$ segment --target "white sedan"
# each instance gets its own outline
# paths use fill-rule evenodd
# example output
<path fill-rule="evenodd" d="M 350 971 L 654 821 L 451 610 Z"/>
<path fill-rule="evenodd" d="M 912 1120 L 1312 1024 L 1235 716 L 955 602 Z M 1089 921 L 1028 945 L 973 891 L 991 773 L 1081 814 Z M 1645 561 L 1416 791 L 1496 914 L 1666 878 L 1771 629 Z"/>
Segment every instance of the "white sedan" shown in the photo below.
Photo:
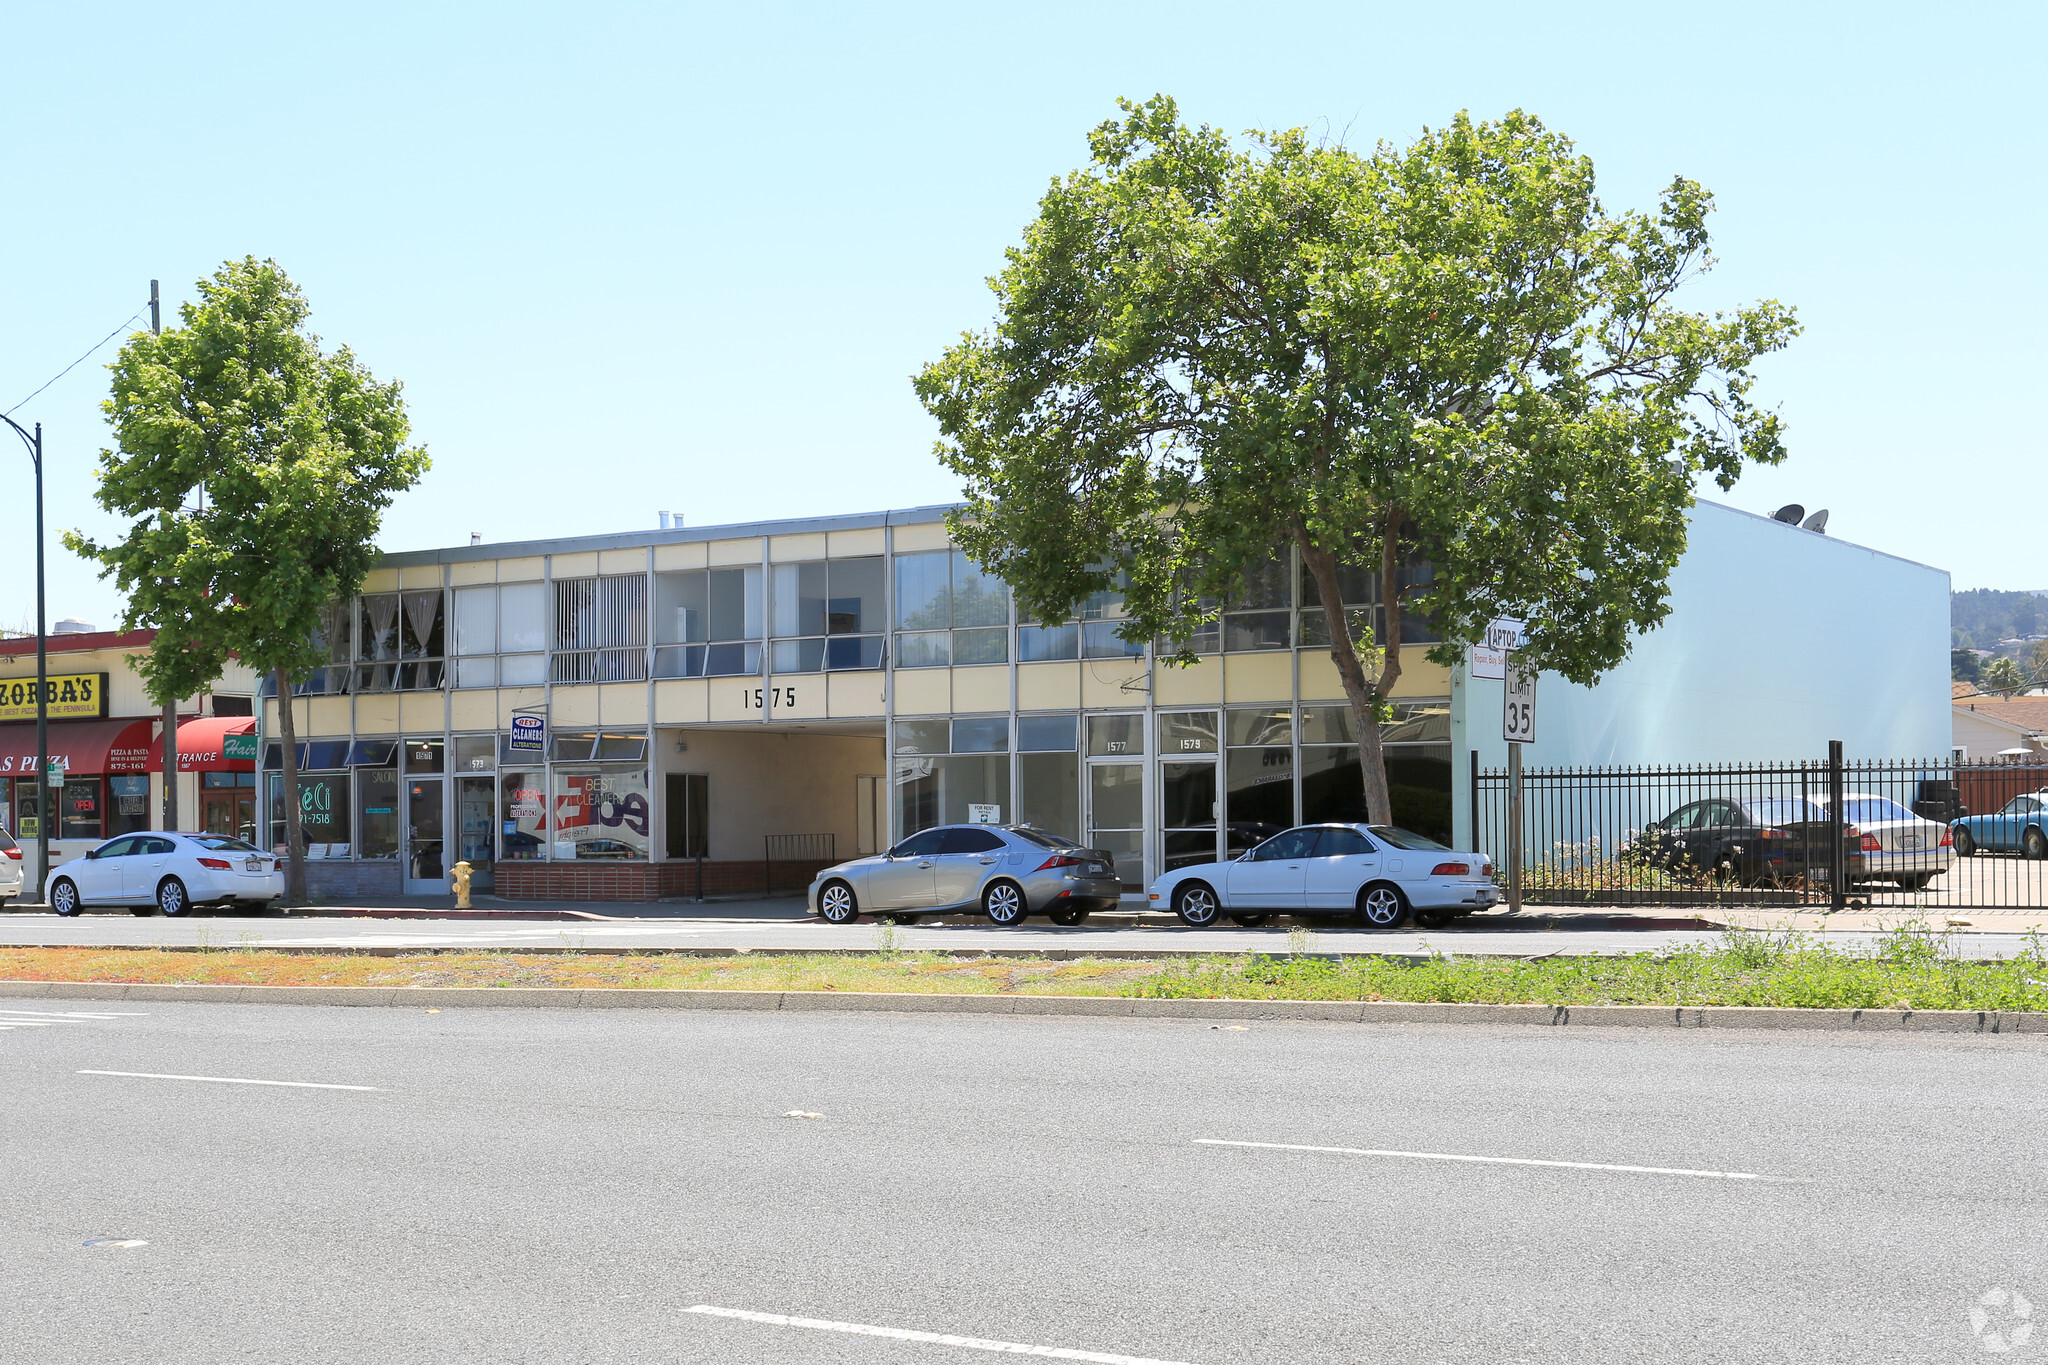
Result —
<path fill-rule="evenodd" d="M 1438 927 L 1458 915 L 1492 907 L 1500 897 L 1486 855 L 1454 851 L 1433 840 L 1389 825 L 1329 825 L 1300 826 L 1275 835 L 1234 860 L 1182 867 L 1159 878 L 1148 893 L 1152 905 L 1173 910 L 1186 924 L 1205 928 L 1224 915 L 1246 928 L 1264 924 L 1278 911 L 1358 915 L 1370 928 L 1394 928 L 1413 914 L 1425 927 Z"/>
<path fill-rule="evenodd" d="M 47 902 L 58 915 L 71 916 L 90 906 L 124 906 L 141 916 L 155 909 L 167 916 L 182 916 L 199 904 L 233 905 L 247 913 L 260 914 L 284 894 L 281 861 L 238 838 L 222 834 L 149 832 L 120 835 L 53 869 L 47 883 Z"/>

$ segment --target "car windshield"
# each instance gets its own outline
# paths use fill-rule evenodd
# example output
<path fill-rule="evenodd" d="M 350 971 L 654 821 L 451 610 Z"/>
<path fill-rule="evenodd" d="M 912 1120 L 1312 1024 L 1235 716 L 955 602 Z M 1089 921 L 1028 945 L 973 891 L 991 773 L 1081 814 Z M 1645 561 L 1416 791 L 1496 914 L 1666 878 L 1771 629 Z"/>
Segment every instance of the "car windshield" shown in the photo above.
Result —
<path fill-rule="evenodd" d="M 1372 825 L 1367 827 L 1372 834 L 1398 848 L 1415 851 L 1449 851 L 1448 846 L 1413 832 L 1396 827 L 1381 825 Z"/>
<path fill-rule="evenodd" d="M 1080 847 L 1075 842 L 1053 833 L 1026 827 L 1013 827 L 1008 831 L 1013 835 L 1046 849 L 1053 850 Z"/>
<path fill-rule="evenodd" d="M 252 845 L 238 838 L 231 836 L 208 834 L 187 836 L 193 843 L 211 851 L 244 852 L 255 853 L 260 851 Z"/>
<path fill-rule="evenodd" d="M 1766 826 L 1790 824 L 1822 820 L 1826 818 L 1824 809 L 1813 801 L 1802 798 L 1771 798 L 1743 801 L 1742 807 L 1753 823 Z"/>
<path fill-rule="evenodd" d="M 1917 818 L 1908 810 L 1891 799 L 1878 796 L 1858 796 L 1847 798 L 1844 803 L 1847 820 L 1852 823 L 1867 824 L 1894 821 L 1911 821 Z"/>

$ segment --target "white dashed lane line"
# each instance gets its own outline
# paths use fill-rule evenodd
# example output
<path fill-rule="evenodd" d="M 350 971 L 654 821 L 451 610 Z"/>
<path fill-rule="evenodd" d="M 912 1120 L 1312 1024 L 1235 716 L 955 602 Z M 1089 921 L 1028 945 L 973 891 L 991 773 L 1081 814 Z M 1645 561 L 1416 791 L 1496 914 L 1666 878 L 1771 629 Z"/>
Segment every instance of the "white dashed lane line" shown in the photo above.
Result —
<path fill-rule="evenodd" d="M 146 1012 L 39 1011 L 0 1008 L 0 1030 L 53 1027 L 63 1024 L 146 1017 Z"/>

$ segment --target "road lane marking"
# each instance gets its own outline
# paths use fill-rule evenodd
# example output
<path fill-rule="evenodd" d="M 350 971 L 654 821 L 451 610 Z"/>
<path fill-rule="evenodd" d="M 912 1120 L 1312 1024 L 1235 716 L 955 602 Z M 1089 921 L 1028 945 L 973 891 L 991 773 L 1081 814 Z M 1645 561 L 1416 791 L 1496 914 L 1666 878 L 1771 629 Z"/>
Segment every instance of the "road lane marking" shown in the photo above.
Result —
<path fill-rule="evenodd" d="M 1196 1144 L 1286 1151 L 1474 1163 L 1681 1176 L 1734 1180 L 1751 1180 L 1784 1183 L 1796 1178 L 1742 1172 L 1652 1167 L 1612 1164 L 1394 1150 L 1369 1149 L 1210 1139 L 1195 1139 Z"/>
<path fill-rule="evenodd" d="M 136 1078 L 300 1088 L 314 1088 L 353 1091 L 378 1091 L 377 1087 L 355 1085 L 241 1078 L 233 1078 L 155 1073 L 134 1073 L 122 1071 L 81 1069 L 75 1074 Z"/>
<path fill-rule="evenodd" d="M 46 1020 L 6 1019 L 0 1021 L 0 1028 L 14 1028 L 53 1027 L 60 1021 Z"/>
<path fill-rule="evenodd" d="M 131 1017 L 146 1017 L 146 1012 L 57 1012 L 14 1009 L 0 1007 L 0 1015 L 10 1021 L 16 1016 L 44 1019 L 62 1020 L 83 1019 L 109 1019 Z"/>
<path fill-rule="evenodd" d="M 690 1313 L 759 1323 L 931 1344 L 940 1344 L 1001 1353 L 1097 1363 L 1095 1365 L 1183 1365 L 1187 1363 L 1067 1348 L 1022 1344 L 954 1335 L 835 1321 L 795 1317 L 697 1304 L 683 1311 Z"/>

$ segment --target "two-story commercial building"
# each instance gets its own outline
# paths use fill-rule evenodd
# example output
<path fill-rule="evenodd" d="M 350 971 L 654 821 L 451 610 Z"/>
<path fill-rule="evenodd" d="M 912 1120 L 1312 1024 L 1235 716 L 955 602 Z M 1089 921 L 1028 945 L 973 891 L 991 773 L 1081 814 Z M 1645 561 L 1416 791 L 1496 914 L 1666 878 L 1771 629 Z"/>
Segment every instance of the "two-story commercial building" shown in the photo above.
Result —
<path fill-rule="evenodd" d="M 1022 821 L 1113 851 L 1130 890 L 1166 868 L 1218 856 L 1295 822 L 1363 816 L 1353 721 L 1322 639 L 1323 614 L 1298 564 L 1283 555 L 1248 586 L 1183 668 L 1116 636 L 1122 609 L 1115 593 L 1081 604 L 1069 621 L 1019 621 L 1009 590 L 957 552 L 937 508 L 389 554 L 326 632 L 330 663 L 293 703 L 316 894 L 438 892 L 458 857 L 501 896 L 636 899 L 760 888 L 766 863 L 868 853 L 935 822 Z M 1545 685 L 1542 762 L 1692 761 L 1821 749 L 1834 737 L 1873 757 L 1946 752 L 1946 574 L 1724 506 L 1700 503 L 1674 589 L 1674 615 L 1598 688 Z M 1396 718 L 1385 732 L 1398 819 L 1446 839 L 1458 837 L 1470 750 L 1497 757 L 1499 687 L 1423 659 L 1429 623 L 1411 616 Z M 267 771 L 282 766 L 275 698 L 263 717 Z M 1361 575 L 1352 606 L 1371 611 L 1372 585 Z M 281 806 L 272 794 L 271 841 L 279 840 Z"/>

